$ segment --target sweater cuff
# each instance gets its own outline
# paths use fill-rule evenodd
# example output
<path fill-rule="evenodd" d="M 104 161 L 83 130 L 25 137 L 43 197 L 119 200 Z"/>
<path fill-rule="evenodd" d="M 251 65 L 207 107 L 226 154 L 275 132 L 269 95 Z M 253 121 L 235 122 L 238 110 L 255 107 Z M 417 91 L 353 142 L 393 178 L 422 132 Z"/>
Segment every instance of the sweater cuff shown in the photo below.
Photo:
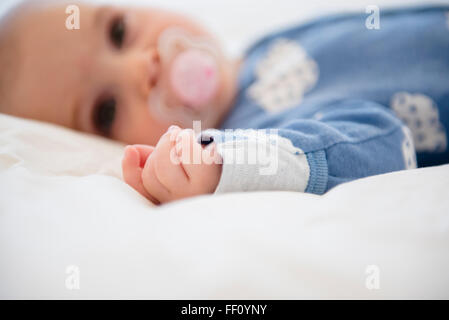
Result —
<path fill-rule="evenodd" d="M 202 136 L 212 137 L 217 146 L 217 150 L 223 159 L 222 174 L 215 193 L 251 191 L 286 191 L 309 192 L 319 194 L 325 193 L 327 183 L 327 164 L 324 150 L 305 154 L 300 148 L 294 146 L 290 140 L 275 134 L 276 130 L 238 130 L 231 133 L 214 130 L 209 130 L 204 132 Z"/>

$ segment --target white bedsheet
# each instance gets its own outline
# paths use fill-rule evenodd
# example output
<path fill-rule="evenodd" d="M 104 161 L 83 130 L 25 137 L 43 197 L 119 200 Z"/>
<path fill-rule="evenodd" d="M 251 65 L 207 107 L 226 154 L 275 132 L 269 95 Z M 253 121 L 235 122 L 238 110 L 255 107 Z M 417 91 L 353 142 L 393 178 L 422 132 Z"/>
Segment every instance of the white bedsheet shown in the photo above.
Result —
<path fill-rule="evenodd" d="M 200 197 L 156 209 L 120 180 L 120 162 L 123 145 L 41 123 L 0 115 L 0 298 L 332 298 L 449 298 L 449 165 L 383 175 L 341 185 L 322 197 L 292 193 L 255 193 Z M 199 16 L 221 36 L 232 53 L 240 52 L 249 41 L 269 28 L 275 28 L 329 12 L 343 10 L 362 11 L 371 1 L 357 0 L 300 2 L 293 0 L 265 1 L 230 0 L 222 3 L 204 0 L 178 1 L 173 0 L 134 0 L 135 3 L 161 4 Z M 80 289 L 69 290 L 66 281 L 76 276 L 68 266 L 75 266 L 79 272 Z M 418 3 L 423 1 L 378 0 L 378 6 Z M 374 276 L 378 276 L 379 289 L 368 289 L 376 285 Z"/>
<path fill-rule="evenodd" d="M 339 186 L 324 196 L 283 192 L 235 194 L 199 197 L 156 209 L 120 180 L 119 164 L 123 146 L 98 138 L 80 134 L 54 126 L 0 115 L 0 298 L 306 298 L 449 298 L 449 166 L 399 172 L 365 179 Z M 80 290 L 69 290 L 66 286 L 67 268 L 73 265 L 79 269 Z M 379 272 L 379 289 L 367 289 L 366 282 L 372 283 L 371 265 Z"/>

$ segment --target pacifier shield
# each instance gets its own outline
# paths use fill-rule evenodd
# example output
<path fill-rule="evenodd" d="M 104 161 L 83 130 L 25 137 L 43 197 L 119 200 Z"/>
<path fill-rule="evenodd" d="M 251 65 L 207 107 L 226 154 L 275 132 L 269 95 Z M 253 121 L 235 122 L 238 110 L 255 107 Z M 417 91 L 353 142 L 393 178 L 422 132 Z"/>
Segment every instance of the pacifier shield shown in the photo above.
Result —
<path fill-rule="evenodd" d="M 218 88 L 218 68 L 215 60 L 209 53 L 196 49 L 189 49 L 177 55 L 172 64 L 170 75 L 170 83 L 175 94 L 185 105 L 195 110 L 201 109 L 204 106 L 215 96 Z"/>

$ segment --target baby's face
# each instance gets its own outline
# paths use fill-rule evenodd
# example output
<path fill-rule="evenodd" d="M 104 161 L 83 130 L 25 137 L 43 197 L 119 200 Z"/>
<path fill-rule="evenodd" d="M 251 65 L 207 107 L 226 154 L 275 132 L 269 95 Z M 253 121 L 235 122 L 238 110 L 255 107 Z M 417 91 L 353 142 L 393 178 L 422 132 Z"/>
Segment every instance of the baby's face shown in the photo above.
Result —
<path fill-rule="evenodd" d="M 161 117 L 152 111 L 148 96 L 162 76 L 157 48 L 158 39 L 161 32 L 171 27 L 178 27 L 195 36 L 209 36 L 207 32 L 187 18 L 174 13 L 155 9 L 100 7 L 80 5 L 80 30 L 70 30 L 66 29 L 66 6 L 54 6 L 32 12 L 18 19 L 17 26 L 19 51 L 17 77 L 11 93 L 12 97 L 7 112 L 24 117 L 51 122 L 86 132 L 102 135 L 131 144 L 141 143 L 154 145 L 171 124 L 177 124 L 183 127 L 191 126 L 191 120 L 202 120 L 202 128 L 217 126 L 231 105 L 235 92 L 235 64 L 225 59 L 219 59 L 220 81 L 218 92 L 212 103 L 213 112 L 185 113 L 190 115 L 182 121 L 174 117 Z"/>

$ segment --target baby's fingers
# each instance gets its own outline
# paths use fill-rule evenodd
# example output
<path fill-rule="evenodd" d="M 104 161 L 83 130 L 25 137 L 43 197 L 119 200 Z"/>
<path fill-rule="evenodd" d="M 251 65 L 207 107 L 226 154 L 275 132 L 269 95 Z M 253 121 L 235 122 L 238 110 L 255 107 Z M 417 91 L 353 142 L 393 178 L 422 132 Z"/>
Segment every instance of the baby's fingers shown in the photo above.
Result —
<path fill-rule="evenodd" d="M 151 155 L 155 148 L 152 146 L 145 145 L 141 145 L 137 144 L 132 146 L 138 151 L 140 160 L 140 167 L 143 168 L 149 156 Z"/>
<path fill-rule="evenodd" d="M 190 180 L 191 174 L 192 166 L 201 164 L 201 145 L 195 142 L 195 134 L 193 130 L 189 129 L 185 129 L 180 132 L 179 133 L 176 140 L 176 144 L 175 148 L 177 156 L 184 170 L 189 178 Z"/>
<path fill-rule="evenodd" d="M 138 149 L 134 146 L 127 146 L 125 149 L 124 156 L 122 162 L 122 168 L 123 178 L 125 182 L 141 194 L 147 198 L 149 198 L 149 194 L 147 193 L 143 185 L 142 180 L 142 175 L 141 154 Z M 145 149 L 149 152 L 149 149 Z"/>
<path fill-rule="evenodd" d="M 197 142 L 193 130 L 185 130 L 179 134 L 176 147 L 181 164 L 189 178 L 195 185 L 201 185 L 201 190 L 213 191 L 214 187 L 211 177 L 217 175 L 221 169 L 221 158 L 215 148 L 215 144 L 211 144 L 204 148 L 202 145 Z"/>
<path fill-rule="evenodd" d="M 155 171 L 155 160 L 152 156 L 149 160 L 150 161 L 145 167 L 142 173 L 142 178 L 144 189 L 155 199 L 158 204 L 164 203 L 169 201 L 173 199 L 172 193 L 160 180 Z"/>
<path fill-rule="evenodd" d="M 157 152 L 154 156 L 154 160 L 155 172 L 160 182 L 170 190 L 174 197 L 185 192 L 188 182 L 188 178 L 184 170 L 180 164 L 180 160 L 177 155 L 175 145 L 177 136 L 182 130 L 178 127 L 173 126 L 160 140 L 157 146 Z"/>

